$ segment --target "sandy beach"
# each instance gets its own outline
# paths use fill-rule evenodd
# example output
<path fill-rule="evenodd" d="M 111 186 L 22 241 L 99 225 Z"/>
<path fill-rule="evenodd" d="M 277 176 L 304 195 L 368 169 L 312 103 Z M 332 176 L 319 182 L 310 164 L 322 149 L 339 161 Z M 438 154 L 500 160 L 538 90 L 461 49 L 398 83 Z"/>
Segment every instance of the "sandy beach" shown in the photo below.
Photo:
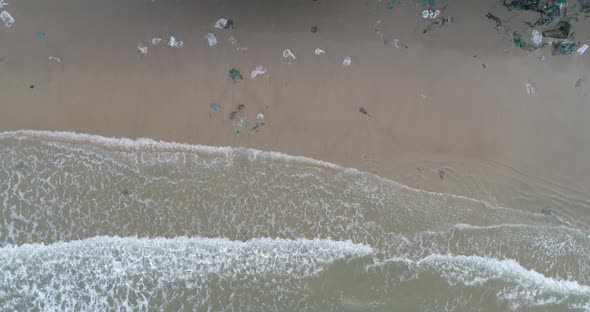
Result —
<path fill-rule="evenodd" d="M 422 33 L 429 21 L 422 18 L 420 1 L 397 1 L 391 10 L 388 1 L 325 0 L 291 1 L 256 0 L 162 1 L 138 0 L 89 2 L 59 0 L 54 2 L 10 1 L 7 7 L 17 22 L 10 28 L 0 28 L 0 55 L 6 60 L 0 67 L 0 130 L 33 129 L 71 131 L 117 137 L 147 137 L 159 140 L 218 146 L 241 146 L 310 157 L 372 172 L 423 189 L 458 193 L 510 205 L 523 199 L 515 194 L 509 195 L 512 186 L 521 183 L 534 194 L 549 184 L 565 197 L 581 197 L 590 190 L 590 167 L 587 163 L 590 147 L 589 69 L 589 55 L 552 56 L 550 47 L 530 52 L 518 48 L 484 15 L 489 11 L 527 31 L 520 21 L 529 13 L 509 12 L 496 0 L 437 3 L 443 15 L 454 18 L 450 24 Z M 239 135 L 234 133 L 235 122 L 227 117 L 240 103 L 245 105 L 246 126 Z M 574 28 L 578 40 L 588 40 L 589 22 L 582 16 Z M 549 197 L 532 195 L 525 201 L 535 211 L 548 204 Z M 178 48 L 149 42 L 155 37 L 167 39 L 173 35 L 184 44 Z M 220 17 L 233 19 L 235 28 L 215 29 L 213 23 Z M 478 193 L 472 182 L 501 187 L 503 191 Z M 258 64 L 267 67 L 267 73 L 251 80 L 250 73 Z M 235 67 L 245 79 L 233 83 L 227 72 Z M 251 130 L 259 113 L 264 114 L 265 124 L 256 131 Z M 289 48 L 297 58 L 292 63 L 283 59 L 282 51 Z M 205 37 L 208 32 L 215 33 L 218 44 L 210 48 Z M 149 48 L 146 56 L 138 53 L 138 44 Z M 346 56 L 352 58 L 349 68 L 341 65 Z M 526 83 L 535 86 L 534 94 L 527 94 Z M 437 173 L 441 167 L 447 172 L 443 182 Z M 313 53 L 317 47 L 327 52 L 319 57 Z M 220 113 L 210 109 L 212 103 L 220 104 Z M 369 115 L 358 112 L 362 106 Z"/>

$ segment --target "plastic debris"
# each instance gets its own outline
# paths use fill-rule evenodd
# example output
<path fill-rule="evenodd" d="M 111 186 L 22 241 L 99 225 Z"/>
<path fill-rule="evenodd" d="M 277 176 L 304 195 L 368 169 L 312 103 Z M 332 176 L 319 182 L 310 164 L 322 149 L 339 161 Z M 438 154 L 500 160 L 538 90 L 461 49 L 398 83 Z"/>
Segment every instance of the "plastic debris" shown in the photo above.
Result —
<path fill-rule="evenodd" d="M 214 46 L 218 43 L 217 40 L 216 35 L 212 33 L 207 33 L 206 36 L 205 36 L 208 42 L 208 44 L 210 47 Z"/>
<path fill-rule="evenodd" d="M 261 113 L 260 112 L 257 116 L 256 120 L 256 124 L 253 126 L 252 130 L 257 130 L 260 126 L 264 125 L 264 115 Z"/>
<path fill-rule="evenodd" d="M 292 53 L 290 49 L 285 49 L 282 54 L 284 59 L 285 59 L 290 62 L 288 63 L 295 61 L 296 59 L 295 55 Z"/>
<path fill-rule="evenodd" d="M 342 63 L 344 67 L 347 67 L 351 65 L 351 61 L 352 61 L 350 57 L 348 57 L 348 56 L 344 58 L 343 63 Z"/>
<path fill-rule="evenodd" d="M 221 108 L 219 104 L 213 103 L 208 106 L 216 112 L 220 112 L 221 110 Z"/>
<path fill-rule="evenodd" d="M 489 11 L 486 15 L 487 18 L 494 21 L 496 24 L 496 28 L 500 28 L 502 27 L 502 23 L 500 19 L 491 13 Z"/>
<path fill-rule="evenodd" d="M 168 40 L 167 44 L 171 47 L 179 48 L 183 46 L 183 41 L 179 41 L 175 36 L 170 36 L 169 40 Z"/>
<path fill-rule="evenodd" d="M 0 0 L 0 8 L 4 8 L 2 7 L 9 5 L 3 1 L 5 0 Z"/>
<path fill-rule="evenodd" d="M 241 81 L 243 78 L 241 74 L 238 69 L 234 68 L 231 68 L 229 71 L 229 75 L 231 79 L 235 82 Z"/>
<path fill-rule="evenodd" d="M 367 111 L 364 107 L 359 107 L 358 110 L 359 112 L 365 115 L 369 116 L 368 112 Z"/>
<path fill-rule="evenodd" d="M 319 48 L 316 48 L 314 52 L 315 55 L 319 56 L 323 54 L 325 54 L 327 53 L 323 50 Z"/>
<path fill-rule="evenodd" d="M 318 26 L 312 26 L 311 28 L 311 32 L 313 33 L 317 33 L 319 29 Z"/>
<path fill-rule="evenodd" d="M 265 74 L 267 72 L 267 68 L 261 65 L 258 65 L 251 73 L 251 77 L 253 80 L 256 76 Z"/>
<path fill-rule="evenodd" d="M 141 44 L 138 44 L 137 48 L 138 50 L 138 52 L 141 56 L 146 55 L 147 55 L 148 51 L 148 47 Z"/>
<path fill-rule="evenodd" d="M 60 63 L 62 62 L 60 58 L 55 56 L 49 56 L 48 60 L 49 59 L 51 61 L 57 61 L 55 62 Z"/>
<path fill-rule="evenodd" d="M 551 209 L 547 207 L 545 208 L 543 208 L 542 211 L 543 215 L 547 216 L 551 216 L 552 214 L 552 209 Z"/>
<path fill-rule="evenodd" d="M 15 22 L 15 20 L 10 13 L 6 11 L 2 11 L 0 14 L 0 20 L 1 18 L 3 22 L 5 26 L 5 27 L 10 28 Z"/>
<path fill-rule="evenodd" d="M 585 53 L 589 46 L 587 44 L 583 44 L 585 45 L 580 46 L 577 51 L 577 54 L 582 55 Z"/>
<path fill-rule="evenodd" d="M 545 31 L 541 34 L 546 37 L 561 39 L 565 39 L 568 38 L 570 31 L 571 25 L 569 22 L 565 21 L 561 21 L 557 23 L 558 28 L 553 29 Z"/>
<path fill-rule="evenodd" d="M 531 39 L 534 44 L 538 46 L 539 45 L 542 43 L 543 39 L 543 35 L 537 30 L 533 30 Z"/>
<path fill-rule="evenodd" d="M 437 171 L 438 175 L 441 180 L 444 180 L 445 174 L 445 173 L 444 169 L 438 169 Z"/>
<path fill-rule="evenodd" d="M 233 20 L 229 20 L 224 18 L 221 18 L 217 20 L 214 25 L 214 28 L 222 29 L 226 29 L 230 27 L 233 28 L 234 26 Z"/>
<path fill-rule="evenodd" d="M 568 55 L 574 53 L 577 49 L 577 44 L 574 42 L 563 40 L 565 41 L 557 41 L 553 43 L 553 46 L 552 55 Z"/>
<path fill-rule="evenodd" d="M 37 32 L 37 36 L 41 39 L 45 39 L 46 37 L 46 33 L 44 32 Z"/>
<path fill-rule="evenodd" d="M 532 83 L 528 82 L 527 82 L 525 86 L 526 86 L 526 91 L 528 95 L 532 95 L 536 92 L 536 88 L 535 87 Z"/>
<path fill-rule="evenodd" d="M 152 46 L 153 45 L 159 45 L 157 44 L 161 43 L 162 39 L 160 38 L 155 37 L 151 39 Z"/>
<path fill-rule="evenodd" d="M 434 19 L 438 17 L 438 14 L 439 16 L 441 12 L 438 10 L 434 11 L 427 9 L 422 12 L 422 16 L 424 19 L 431 18 L 429 19 Z"/>

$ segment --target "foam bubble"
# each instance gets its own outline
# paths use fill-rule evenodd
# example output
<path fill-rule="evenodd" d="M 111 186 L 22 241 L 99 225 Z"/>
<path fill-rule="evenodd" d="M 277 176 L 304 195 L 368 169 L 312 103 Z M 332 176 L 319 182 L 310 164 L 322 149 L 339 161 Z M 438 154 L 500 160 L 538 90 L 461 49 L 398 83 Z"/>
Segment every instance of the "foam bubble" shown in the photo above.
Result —
<path fill-rule="evenodd" d="M 290 240 L 261 238 L 242 242 L 223 239 L 192 238 L 154 239 L 104 237 L 97 237 L 80 241 L 60 242 L 49 245 L 31 244 L 19 246 L 8 246 L 0 249 L 0 306 L 2 310 L 114 310 L 177 309 L 179 305 L 204 310 L 239 306 L 245 309 L 257 307 L 264 310 L 273 307 L 283 310 L 296 306 L 305 310 L 312 301 L 305 279 L 316 274 L 335 261 L 370 256 L 373 252 L 369 246 L 328 240 Z M 256 301 L 267 296 L 273 299 L 263 302 Z"/>

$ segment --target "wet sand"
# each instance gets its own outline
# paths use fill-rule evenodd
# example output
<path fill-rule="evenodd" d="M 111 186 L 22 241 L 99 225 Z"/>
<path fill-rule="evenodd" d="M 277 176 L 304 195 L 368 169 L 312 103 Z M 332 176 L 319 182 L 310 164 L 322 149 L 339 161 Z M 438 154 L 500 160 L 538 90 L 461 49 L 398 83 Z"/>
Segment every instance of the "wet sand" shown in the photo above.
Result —
<path fill-rule="evenodd" d="M 579 214 L 589 207 L 585 194 L 590 190 L 590 136 L 589 79 L 590 55 L 551 56 L 550 48 L 529 52 L 519 49 L 484 16 L 489 10 L 506 20 L 513 15 L 495 1 L 438 3 L 447 7 L 441 15 L 454 17 L 454 23 L 423 33 L 428 22 L 420 17 L 421 7 L 418 1 L 400 1 L 389 11 L 387 1 L 326 0 L 312 1 L 233 0 L 207 1 L 65 1 L 41 2 L 25 0 L 8 2 L 7 10 L 17 19 L 13 27 L 0 29 L 0 54 L 7 61 L 0 66 L 0 130 L 32 129 L 72 131 L 119 137 L 146 137 L 175 142 L 221 146 L 242 146 L 306 156 L 374 173 L 421 188 L 477 196 L 502 205 L 525 204 L 536 210 L 552 205 L 553 193 L 576 202 Z M 236 135 L 228 115 L 239 104 L 246 105 L 247 129 Z M 167 38 L 172 34 L 185 43 L 181 48 L 150 45 L 153 37 Z M 590 23 L 582 17 L 574 26 L 579 41 L 588 41 Z M 220 16 L 235 20 L 235 29 L 213 29 L 213 25 Z M 238 68 L 245 79 L 234 84 L 228 76 L 229 68 Z M 267 74 L 250 80 L 250 71 L 260 64 L 268 68 Z M 256 131 L 249 130 L 260 112 L 264 114 L 266 123 Z M 290 64 L 282 59 L 282 50 L 291 49 L 298 59 Z M 508 196 L 506 191 L 523 180 L 525 200 L 518 191 Z M 205 35 L 212 30 L 220 43 L 209 48 Z M 137 51 L 138 43 L 148 47 L 148 54 L 142 57 Z M 537 92 L 528 96 L 525 83 L 533 83 Z M 437 173 L 439 167 L 449 172 L 442 182 Z M 341 64 L 346 55 L 353 59 L 347 69 Z M 215 113 L 209 106 L 218 102 L 222 111 Z M 316 47 L 326 51 L 326 55 L 314 56 Z M 48 59 L 50 55 L 61 58 L 61 64 Z M 367 109 L 369 116 L 357 112 L 361 106 Z M 510 21 L 518 27 L 521 14 Z M 574 86 L 579 78 L 584 79 L 579 89 Z M 239 43 L 232 45 L 229 38 L 234 37 Z M 471 181 L 482 184 L 480 191 Z M 483 184 L 503 187 L 490 189 Z"/>

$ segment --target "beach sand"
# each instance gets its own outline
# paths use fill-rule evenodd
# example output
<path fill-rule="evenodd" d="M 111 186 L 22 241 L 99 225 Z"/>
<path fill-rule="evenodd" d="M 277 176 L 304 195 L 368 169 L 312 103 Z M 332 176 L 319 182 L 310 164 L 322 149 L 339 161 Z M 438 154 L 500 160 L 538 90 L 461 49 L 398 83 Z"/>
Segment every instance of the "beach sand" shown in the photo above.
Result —
<path fill-rule="evenodd" d="M 0 67 L 0 130 L 33 129 L 71 131 L 118 137 L 147 137 L 159 140 L 218 146 L 241 146 L 315 158 L 374 173 L 420 188 L 477 197 L 504 205 L 528 204 L 534 211 L 550 205 L 555 192 L 566 198 L 580 198 L 577 209 L 588 209 L 584 193 L 590 192 L 590 126 L 589 79 L 590 55 L 551 56 L 550 47 L 531 52 L 521 50 L 484 15 L 490 11 L 526 32 L 522 36 L 529 41 L 530 31 L 518 20 L 532 15 L 510 13 L 497 1 L 452 1 L 437 4 L 454 22 L 423 34 L 429 20 L 422 19 L 420 1 L 399 1 L 389 10 L 389 1 L 333 0 L 304 1 L 250 0 L 166 1 L 160 0 L 50 1 L 14 0 L 6 8 L 17 21 L 11 28 L 0 28 L 0 55 L 6 59 Z M 247 124 L 238 135 L 233 132 L 236 121 L 227 117 L 240 104 L 244 104 Z M 151 37 L 169 38 L 172 34 L 185 43 L 179 48 L 150 44 Z M 583 17 L 573 26 L 578 40 L 588 41 L 589 23 Z M 213 24 L 221 16 L 235 21 L 234 29 L 214 29 Z M 235 84 L 228 76 L 229 69 L 238 68 L 245 78 Z M 251 80 L 250 73 L 258 65 L 266 66 L 268 73 Z M 283 49 L 292 50 L 297 59 L 290 63 L 281 58 Z M 256 131 L 251 130 L 259 113 L 265 115 L 265 124 Z M 216 33 L 218 44 L 210 48 L 205 37 L 208 32 Z M 138 54 L 137 44 L 148 46 L 147 56 Z M 530 96 L 526 91 L 526 83 L 534 84 L 536 92 Z M 347 55 L 352 61 L 348 68 L 341 65 Z M 316 47 L 326 51 L 326 55 L 314 56 Z M 212 103 L 220 104 L 220 113 L 209 108 Z M 50 56 L 60 57 L 61 63 L 49 60 Z M 439 168 L 446 172 L 444 179 L 439 178 Z M 575 87 L 577 79 L 583 79 L 580 88 Z M 363 106 L 369 115 L 358 112 Z"/>

